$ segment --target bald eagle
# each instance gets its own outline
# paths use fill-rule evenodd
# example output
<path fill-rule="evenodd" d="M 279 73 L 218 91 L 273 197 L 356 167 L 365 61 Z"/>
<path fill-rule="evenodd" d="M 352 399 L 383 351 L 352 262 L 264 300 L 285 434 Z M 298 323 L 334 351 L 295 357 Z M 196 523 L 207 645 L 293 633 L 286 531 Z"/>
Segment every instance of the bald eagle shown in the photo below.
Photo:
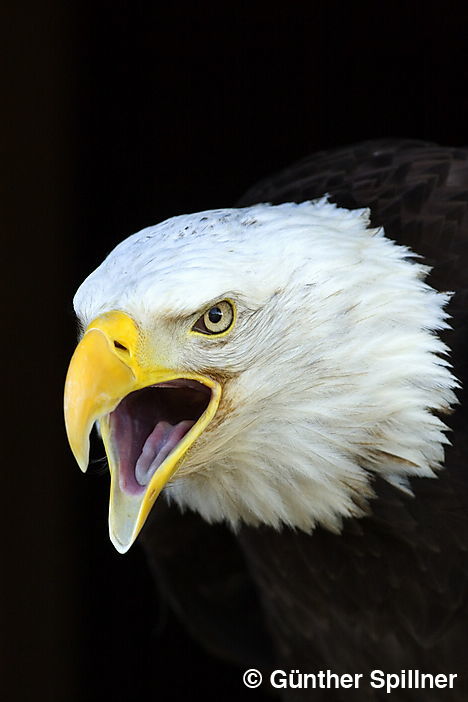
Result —
<path fill-rule="evenodd" d="M 210 650 L 253 667 L 368 674 L 377 668 L 389 673 L 413 669 L 459 675 L 449 699 L 466 699 L 463 676 L 468 617 L 466 433 L 458 403 L 467 368 L 468 150 L 444 148 L 416 141 L 380 140 L 315 155 L 254 187 L 235 207 L 179 216 L 143 230 L 123 241 L 81 285 L 73 301 L 83 333 L 70 363 L 65 390 L 65 416 L 70 445 L 82 471 L 87 469 L 90 431 L 95 423 L 104 443 L 111 475 L 109 523 L 111 543 L 124 554 L 142 531 L 142 540 L 167 597 L 190 630 Z M 315 699 L 375 699 L 380 691 L 369 685 L 352 690 L 302 690 Z M 440 699 L 441 690 L 427 689 L 424 700 Z M 280 691 L 287 700 L 297 692 L 286 687 Z M 413 691 L 399 688 L 399 701 Z"/>

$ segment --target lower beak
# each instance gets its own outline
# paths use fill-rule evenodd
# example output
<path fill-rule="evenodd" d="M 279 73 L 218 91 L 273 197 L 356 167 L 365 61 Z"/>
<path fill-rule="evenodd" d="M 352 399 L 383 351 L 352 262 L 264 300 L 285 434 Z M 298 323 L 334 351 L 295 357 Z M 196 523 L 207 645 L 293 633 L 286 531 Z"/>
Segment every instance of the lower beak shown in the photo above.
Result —
<path fill-rule="evenodd" d="M 65 386 L 64 408 L 67 433 L 70 446 L 81 469 L 86 472 L 89 458 L 89 436 L 94 423 L 99 423 L 111 474 L 111 487 L 109 517 L 110 539 L 120 553 L 126 552 L 135 540 L 159 494 L 181 464 L 187 451 L 206 428 L 215 414 L 220 401 L 221 391 L 220 384 L 208 377 L 195 374 L 177 372 L 158 364 L 149 364 L 147 359 L 153 355 L 148 353 L 149 345 L 141 331 L 130 317 L 122 312 L 115 311 L 98 318 L 89 325 L 71 360 Z M 142 494 L 131 494 L 122 489 L 119 474 L 120 457 L 116 453 L 110 430 L 110 415 L 127 395 L 142 388 L 182 378 L 195 380 L 209 387 L 211 391 L 211 399 L 203 414 L 157 469 Z"/>

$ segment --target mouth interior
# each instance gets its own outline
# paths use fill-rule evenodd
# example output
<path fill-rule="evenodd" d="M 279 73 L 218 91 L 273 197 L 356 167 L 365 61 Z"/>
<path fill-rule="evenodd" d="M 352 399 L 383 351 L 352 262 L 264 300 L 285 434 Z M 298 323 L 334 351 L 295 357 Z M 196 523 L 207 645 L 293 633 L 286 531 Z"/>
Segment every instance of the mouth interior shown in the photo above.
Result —
<path fill-rule="evenodd" d="M 113 444 L 117 454 L 119 463 L 119 480 L 121 491 L 131 495 L 140 495 L 144 493 L 149 482 L 156 471 L 203 414 L 209 405 L 211 394 L 210 388 L 197 381 L 185 379 L 177 379 L 133 392 L 124 398 L 110 416 L 110 430 Z"/>

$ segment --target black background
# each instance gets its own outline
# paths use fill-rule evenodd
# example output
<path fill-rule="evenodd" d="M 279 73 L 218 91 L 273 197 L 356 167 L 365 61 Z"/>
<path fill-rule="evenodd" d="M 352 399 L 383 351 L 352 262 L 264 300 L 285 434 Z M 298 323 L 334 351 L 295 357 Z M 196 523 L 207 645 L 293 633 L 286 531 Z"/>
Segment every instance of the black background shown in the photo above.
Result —
<path fill-rule="evenodd" d="M 71 299 L 78 284 L 122 237 L 174 214 L 232 204 L 256 180 L 313 151 L 380 136 L 416 137 L 449 145 L 468 144 L 467 15 L 456 3 L 342 3 L 312 0 L 307 4 L 178 4 L 44 0 L 31 6 L 11 3 L 2 22 L 5 78 L 2 94 L 2 256 L 2 451 L 1 680 L 7 700 L 47 700 L 240 699 L 242 694 L 262 699 L 260 691 L 242 693 L 238 670 L 213 661 L 185 636 L 178 623 L 161 608 L 138 545 L 122 558 L 114 550 L 107 538 L 107 477 L 95 471 L 85 479 L 74 464 L 63 434 L 61 402 L 64 374 L 76 339 Z"/>

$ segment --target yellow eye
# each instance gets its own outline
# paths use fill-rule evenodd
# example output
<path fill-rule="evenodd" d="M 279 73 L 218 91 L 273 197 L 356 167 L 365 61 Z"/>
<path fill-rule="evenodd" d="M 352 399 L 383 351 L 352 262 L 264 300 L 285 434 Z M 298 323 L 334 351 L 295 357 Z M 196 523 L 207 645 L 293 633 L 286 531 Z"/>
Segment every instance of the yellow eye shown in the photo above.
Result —
<path fill-rule="evenodd" d="M 214 305 L 201 316 L 192 328 L 193 331 L 208 335 L 214 335 L 226 332 L 231 326 L 234 319 L 234 310 L 232 304 L 225 300 Z"/>

